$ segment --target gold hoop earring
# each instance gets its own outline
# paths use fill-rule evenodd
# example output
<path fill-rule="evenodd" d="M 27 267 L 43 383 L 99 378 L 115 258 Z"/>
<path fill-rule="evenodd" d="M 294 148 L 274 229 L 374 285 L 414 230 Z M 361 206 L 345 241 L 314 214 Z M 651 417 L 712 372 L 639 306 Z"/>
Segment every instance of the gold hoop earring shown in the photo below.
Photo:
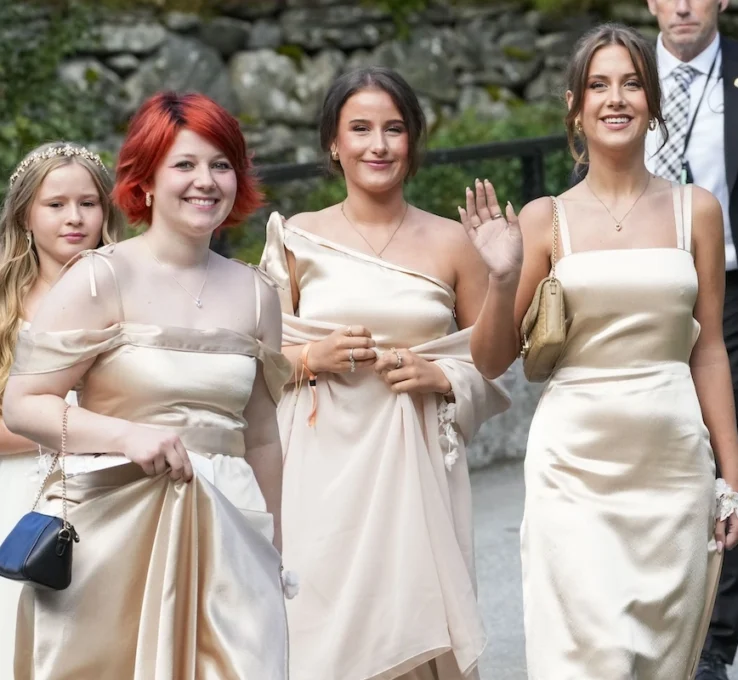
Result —
<path fill-rule="evenodd" d="M 26 236 L 29 248 L 31 248 L 33 244 L 33 236 L 31 230 L 26 230 Z"/>
<path fill-rule="evenodd" d="M 656 130 L 658 122 L 656 118 L 651 118 L 649 121 L 649 130 L 654 131 Z"/>
<path fill-rule="evenodd" d="M 333 161 L 338 161 L 339 159 L 339 155 L 336 149 L 333 149 L 331 152 L 331 157 Z"/>
<path fill-rule="evenodd" d="M 145 199 L 145 203 L 147 207 L 151 207 L 153 201 L 152 200 L 152 195 L 148 192 L 146 192 Z"/>
<path fill-rule="evenodd" d="M 575 130 L 579 133 L 583 133 L 583 127 L 580 120 L 578 119 L 576 120 L 575 121 L 574 126 Z"/>

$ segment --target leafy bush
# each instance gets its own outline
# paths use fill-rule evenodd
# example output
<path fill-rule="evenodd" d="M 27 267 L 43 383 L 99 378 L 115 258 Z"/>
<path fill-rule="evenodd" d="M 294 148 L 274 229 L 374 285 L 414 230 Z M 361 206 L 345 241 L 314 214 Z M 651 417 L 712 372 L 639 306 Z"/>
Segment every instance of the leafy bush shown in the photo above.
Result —
<path fill-rule="evenodd" d="M 42 6 L 31 3 L 0 2 L 0 38 L 4 47 L 0 52 L 0 177 L 7 178 L 25 153 L 39 144 L 58 139 L 79 141 L 99 139 L 108 132 L 105 121 L 100 116 L 101 104 L 94 95 L 94 87 L 85 93 L 58 78 L 58 69 L 61 62 L 91 40 L 91 16 L 89 7 L 73 2 Z M 5 191 L 5 181 L 0 183 L 0 199 Z"/>

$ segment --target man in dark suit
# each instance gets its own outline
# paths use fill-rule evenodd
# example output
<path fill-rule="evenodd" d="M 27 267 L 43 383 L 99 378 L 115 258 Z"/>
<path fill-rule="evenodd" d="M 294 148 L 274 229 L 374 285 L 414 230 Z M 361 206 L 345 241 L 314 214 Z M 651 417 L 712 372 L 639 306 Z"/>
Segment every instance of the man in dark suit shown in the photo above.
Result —
<path fill-rule="evenodd" d="M 658 130 L 650 133 L 647 142 L 647 164 L 652 171 L 673 180 L 692 182 L 709 190 L 718 198 L 723 208 L 726 251 L 726 290 L 724 312 L 724 334 L 730 360 L 734 392 L 738 402 L 738 259 L 736 255 L 738 234 L 738 43 L 718 34 L 718 16 L 728 7 L 729 0 L 647 0 L 650 12 L 657 18 L 660 30 L 657 45 L 659 71 L 664 97 L 664 111 L 670 136 L 663 148 Z M 696 680 L 727 680 L 726 665 L 733 663 L 738 643 L 738 549 L 726 553 L 715 608 L 700 662 Z"/>

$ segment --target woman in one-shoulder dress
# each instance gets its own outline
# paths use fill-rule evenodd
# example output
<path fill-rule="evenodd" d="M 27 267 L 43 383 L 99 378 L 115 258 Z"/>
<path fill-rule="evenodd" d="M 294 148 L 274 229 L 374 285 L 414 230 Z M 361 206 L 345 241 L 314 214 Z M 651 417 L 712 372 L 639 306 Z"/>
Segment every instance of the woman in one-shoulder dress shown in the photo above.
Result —
<path fill-rule="evenodd" d="M 279 545 L 279 510 L 281 499 L 281 456 L 275 408 L 289 368 L 279 351 L 282 330 L 276 290 L 258 270 L 218 256 L 208 248 L 214 229 L 241 221 L 259 201 L 238 121 L 204 95 L 164 93 L 149 99 L 134 118 L 119 158 L 114 196 L 131 221 L 149 224 L 143 235 L 96 251 L 86 251 L 48 295 L 29 330 L 21 334 L 4 404 L 8 427 L 51 448 L 59 448 L 66 390 L 82 382 L 80 404 L 68 411 L 69 519 L 82 539 L 75 547 L 71 587 L 63 591 L 42 591 L 25 586 L 20 608 L 14 672 L 19 680 L 50 680 L 61 677 L 149 680 L 287 680 L 287 643 Z M 57 472 L 47 483 L 42 512 L 59 513 L 62 486 Z"/>
<path fill-rule="evenodd" d="M 526 496 L 522 535 L 523 586 L 528 672 L 531 680 L 686 680 L 693 677 L 709 620 L 723 547 L 733 548 L 738 538 L 735 497 L 723 484 L 738 488 L 738 439 L 728 361 L 722 335 L 724 250 L 720 203 L 707 191 L 651 176 L 644 163 L 646 129 L 663 124 L 657 67 L 651 46 L 632 29 L 607 24 L 583 38 L 572 60 L 569 81 L 569 133 L 582 141 L 589 164 L 586 179 L 559 197 L 535 200 L 520 213 L 526 255 L 520 275 L 520 231 L 511 212 L 509 225 L 490 218 L 485 209 L 496 201 L 492 190 L 469 197 L 465 219 L 493 272 L 487 301 L 472 336 L 472 352 L 480 369 L 494 376 L 519 349 L 517 333 L 499 334 L 501 318 L 513 323 L 512 298 L 517 329 L 539 282 L 547 276 L 556 252 L 556 273 L 565 295 L 567 338 L 531 424 L 525 466 Z M 554 209 L 558 214 L 560 236 L 554 252 L 551 235 Z M 715 487 L 715 453 L 724 479 Z M 483 245 L 485 238 L 498 244 L 495 252 Z"/>
<path fill-rule="evenodd" d="M 488 271 L 459 224 L 409 206 L 403 196 L 403 181 L 416 168 L 423 127 L 422 112 L 411 89 L 397 74 L 385 69 L 366 69 L 340 76 L 327 93 L 322 126 L 323 145 L 345 176 L 348 196 L 342 204 L 292 217 L 286 224 L 275 213 L 270 220 L 262 264 L 280 285 L 284 331 L 284 353 L 293 361 L 294 377 L 279 406 L 279 420 L 285 456 L 283 513 L 285 560 L 300 576 L 300 596 L 287 604 L 290 629 L 290 676 L 292 680 L 458 679 L 477 676 L 476 665 L 486 641 L 476 597 L 469 475 L 464 448 L 484 420 L 508 407 L 506 393 L 483 378 L 470 362 L 469 334 L 484 294 Z"/>

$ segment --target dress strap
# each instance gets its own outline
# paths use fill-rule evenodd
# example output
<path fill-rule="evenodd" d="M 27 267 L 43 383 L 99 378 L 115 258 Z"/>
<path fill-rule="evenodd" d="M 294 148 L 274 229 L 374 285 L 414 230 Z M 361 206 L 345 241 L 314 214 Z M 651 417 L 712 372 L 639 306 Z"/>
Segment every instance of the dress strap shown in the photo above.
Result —
<path fill-rule="evenodd" d="M 89 273 L 90 293 L 92 297 L 97 297 L 97 284 L 95 270 L 95 261 L 99 260 L 103 262 L 110 272 L 115 288 L 118 307 L 119 321 L 125 321 L 125 315 L 121 292 L 117 276 L 113 265 L 109 259 L 113 253 L 116 245 L 114 242 L 96 250 L 87 249 L 79 253 L 68 261 L 61 271 L 60 276 L 68 269 L 78 261 L 84 258 L 88 260 Z"/>
<path fill-rule="evenodd" d="M 259 284 L 260 279 L 265 283 L 279 292 L 280 287 L 276 280 L 268 273 L 258 266 L 252 264 L 236 258 L 232 258 L 232 260 L 249 268 L 253 274 L 255 301 L 255 306 L 256 328 L 259 325 L 261 312 L 261 294 Z"/>
<path fill-rule="evenodd" d="M 692 185 L 681 185 L 677 183 L 672 183 L 672 191 L 677 242 L 677 248 L 691 252 L 692 214 Z"/>
<path fill-rule="evenodd" d="M 568 256 L 572 253 L 569 229 L 565 209 L 564 211 L 563 201 L 557 197 L 552 197 L 558 211 L 559 223 L 559 232 L 562 248 L 562 257 Z"/>
<path fill-rule="evenodd" d="M 692 220 L 693 216 L 692 209 L 692 193 L 693 185 L 689 184 L 684 186 L 683 191 L 683 211 L 684 217 L 683 221 L 684 241 L 684 249 L 690 252 L 692 251 Z"/>
<path fill-rule="evenodd" d="M 674 182 L 672 185 L 672 193 L 673 203 L 676 234 L 677 248 L 683 250 L 685 241 L 684 238 L 683 211 L 680 188 L 680 185 Z"/>

